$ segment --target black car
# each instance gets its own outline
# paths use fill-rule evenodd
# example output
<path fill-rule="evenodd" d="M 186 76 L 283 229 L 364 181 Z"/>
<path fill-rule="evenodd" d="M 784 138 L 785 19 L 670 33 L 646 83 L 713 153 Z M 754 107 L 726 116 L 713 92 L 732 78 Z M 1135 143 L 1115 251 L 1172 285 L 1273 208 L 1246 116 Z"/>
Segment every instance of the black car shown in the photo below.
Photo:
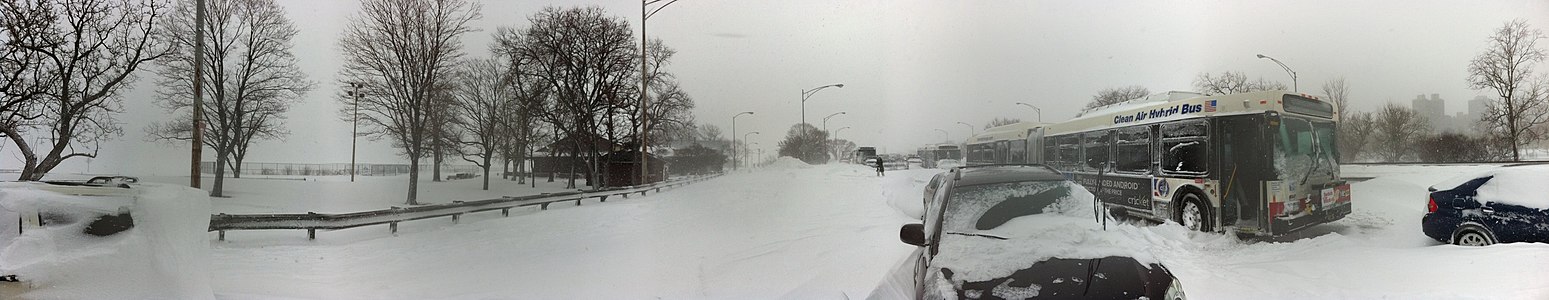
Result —
<path fill-rule="evenodd" d="M 1081 247 L 1081 245 L 1038 239 L 1040 234 L 1071 235 L 1072 230 L 1090 230 L 1093 220 L 1060 215 L 1063 210 L 1090 210 L 1093 204 L 1091 195 L 1053 169 L 1039 165 L 988 165 L 956 168 L 933 180 L 923 224 L 905 224 L 900 231 L 900 238 L 906 243 L 920 247 L 914 271 L 915 299 L 1138 299 L 1184 299 L 1180 284 L 1170 271 L 1158 263 L 1145 263 L 1129 255 L 1108 255 L 1092 257 L 1066 257 L 1060 247 Z M 1134 249 L 1106 249 L 1110 252 L 1126 252 Z"/>
<path fill-rule="evenodd" d="M 1549 243 L 1549 165 L 1524 165 L 1504 167 L 1478 174 L 1459 178 L 1430 187 L 1427 212 L 1422 219 L 1422 230 L 1428 236 L 1440 242 L 1469 246 L 1483 246 L 1497 243 L 1528 242 Z"/>

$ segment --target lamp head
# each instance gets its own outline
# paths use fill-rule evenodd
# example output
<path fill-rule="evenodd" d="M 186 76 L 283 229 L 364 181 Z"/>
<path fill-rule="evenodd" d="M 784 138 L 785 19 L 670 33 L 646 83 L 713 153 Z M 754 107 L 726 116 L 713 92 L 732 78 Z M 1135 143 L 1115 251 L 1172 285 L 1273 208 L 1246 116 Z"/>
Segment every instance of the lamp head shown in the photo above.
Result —
<path fill-rule="evenodd" d="M 1257 58 L 1264 59 L 1262 58 L 1267 58 L 1267 56 L 1260 54 L 1256 54 Z"/>

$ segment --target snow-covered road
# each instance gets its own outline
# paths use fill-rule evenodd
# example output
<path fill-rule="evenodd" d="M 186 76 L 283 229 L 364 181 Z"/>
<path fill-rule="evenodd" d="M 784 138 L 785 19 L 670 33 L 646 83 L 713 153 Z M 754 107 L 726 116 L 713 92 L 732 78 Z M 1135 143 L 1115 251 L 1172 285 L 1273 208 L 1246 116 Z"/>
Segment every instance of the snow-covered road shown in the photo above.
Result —
<path fill-rule="evenodd" d="M 805 167 L 789 166 L 736 174 L 645 197 L 501 217 L 496 213 L 465 217 L 461 225 L 435 219 L 406 223 L 398 237 L 388 235 L 385 228 L 368 227 L 321 234 L 318 241 L 306 241 L 303 234 L 287 231 L 214 243 L 214 289 L 221 298 L 406 299 L 439 298 L 496 299 L 685 299 L 855 299 L 864 297 L 914 249 L 896 240 L 898 225 L 915 221 L 922 185 L 936 170 L 889 171 L 887 178 L 878 178 L 868 169 L 850 164 Z M 1274 241 L 1241 241 L 1228 235 L 1191 233 L 1175 225 L 1147 226 L 1111 225 L 1110 230 L 1128 238 L 1137 251 L 1147 251 L 1168 266 L 1183 282 L 1190 299 L 1455 299 L 1549 299 L 1549 244 L 1512 244 L 1470 248 L 1436 244 L 1421 234 L 1418 219 L 1424 206 L 1424 187 L 1430 183 L 1488 167 L 1345 167 L 1346 176 L 1369 175 L 1377 178 L 1354 185 L 1355 212 L 1346 219 Z"/>

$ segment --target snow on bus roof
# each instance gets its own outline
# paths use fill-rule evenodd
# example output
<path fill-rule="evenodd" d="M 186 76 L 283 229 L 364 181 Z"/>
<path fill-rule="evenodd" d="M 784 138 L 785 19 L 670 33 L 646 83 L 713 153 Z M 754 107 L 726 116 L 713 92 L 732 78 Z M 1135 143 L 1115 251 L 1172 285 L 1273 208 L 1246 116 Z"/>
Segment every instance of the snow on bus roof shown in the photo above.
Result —
<path fill-rule="evenodd" d="M 971 144 L 978 142 L 997 141 L 1002 140 L 1019 139 L 1024 138 L 1028 130 L 1048 125 L 1050 123 L 1026 122 L 1015 123 L 991 127 L 980 133 L 970 137 L 964 142 Z"/>
<path fill-rule="evenodd" d="M 1288 91 L 1280 90 L 1272 90 L 1224 95 L 1210 95 L 1187 92 L 1172 92 L 1155 94 L 1146 98 L 1123 102 L 1086 111 L 1068 121 L 1049 125 L 1045 135 L 1054 135 L 1098 129 L 1178 120 L 1209 115 L 1227 115 L 1277 110 L 1280 104 L 1277 100 L 1283 95 L 1292 94 Z"/>

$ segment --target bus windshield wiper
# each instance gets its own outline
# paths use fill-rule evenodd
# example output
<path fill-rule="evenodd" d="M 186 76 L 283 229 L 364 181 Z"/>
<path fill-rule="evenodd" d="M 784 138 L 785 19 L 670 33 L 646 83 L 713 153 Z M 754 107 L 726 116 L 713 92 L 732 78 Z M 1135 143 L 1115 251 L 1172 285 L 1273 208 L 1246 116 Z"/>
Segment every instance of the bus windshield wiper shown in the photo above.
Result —
<path fill-rule="evenodd" d="M 973 236 L 989 238 L 1001 240 L 1006 240 L 1009 238 L 992 235 L 986 234 L 973 233 L 953 232 L 945 232 L 948 234 L 960 235 L 969 236 Z"/>
<path fill-rule="evenodd" d="M 1313 157 L 1312 166 L 1307 169 L 1309 170 L 1305 173 L 1303 178 L 1298 185 L 1304 185 L 1310 177 L 1312 173 L 1316 171 L 1321 164 L 1321 160 L 1322 156 L 1321 146 L 1319 140 L 1315 133 L 1312 139 L 1313 143 Z"/>

